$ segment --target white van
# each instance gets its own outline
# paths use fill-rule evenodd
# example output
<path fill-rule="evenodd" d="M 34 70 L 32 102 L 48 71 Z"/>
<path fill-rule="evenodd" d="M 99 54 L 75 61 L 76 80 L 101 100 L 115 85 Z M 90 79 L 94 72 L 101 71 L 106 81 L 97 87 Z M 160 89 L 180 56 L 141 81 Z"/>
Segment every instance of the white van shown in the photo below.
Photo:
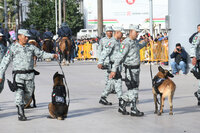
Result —
<path fill-rule="evenodd" d="M 77 34 L 77 39 L 83 39 L 92 38 L 96 38 L 97 36 L 97 29 L 81 29 Z"/>

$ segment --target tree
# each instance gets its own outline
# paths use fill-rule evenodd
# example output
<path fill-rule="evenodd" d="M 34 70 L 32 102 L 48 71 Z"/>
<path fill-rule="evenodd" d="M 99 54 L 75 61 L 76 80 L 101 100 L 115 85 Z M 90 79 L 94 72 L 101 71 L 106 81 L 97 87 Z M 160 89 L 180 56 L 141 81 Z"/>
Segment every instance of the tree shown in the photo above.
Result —
<path fill-rule="evenodd" d="M 28 29 L 31 24 L 35 25 L 37 29 L 39 29 L 41 31 L 45 31 L 45 28 L 48 27 L 49 29 L 50 30 L 55 33 L 55 15 L 54 0 L 32 0 L 29 5 L 30 11 L 27 15 L 28 15 L 28 19 L 27 19 L 22 23 L 23 27 Z"/>
<path fill-rule="evenodd" d="M 13 4 L 14 6 L 14 1 L 12 0 L 7 0 L 7 9 L 8 23 L 9 21 L 8 27 L 13 27 L 13 26 L 15 23 L 15 10 Z M 0 23 L 3 23 L 5 18 L 3 17 L 5 17 L 4 10 L 4 0 L 1 0 L 0 3 Z"/>
<path fill-rule="evenodd" d="M 29 5 L 30 11 L 28 14 L 28 19 L 24 20 L 26 21 L 22 23 L 24 28 L 30 28 L 28 27 L 32 24 L 36 26 L 36 28 L 40 30 L 41 31 L 45 31 L 45 28 L 48 27 L 49 29 L 50 30 L 55 33 L 56 24 L 55 23 L 55 0 L 32 0 L 32 1 Z M 71 29 L 72 29 L 73 35 L 76 35 L 77 31 L 79 31 L 82 27 L 83 29 L 83 23 L 82 14 L 78 11 L 79 5 L 76 0 L 66 0 L 66 21 Z"/>
<path fill-rule="evenodd" d="M 73 33 L 71 34 L 76 35 L 77 32 L 84 27 L 83 14 L 82 15 L 78 9 L 79 9 L 79 3 L 78 5 L 77 0 L 66 0 L 66 21 L 71 29 Z"/>

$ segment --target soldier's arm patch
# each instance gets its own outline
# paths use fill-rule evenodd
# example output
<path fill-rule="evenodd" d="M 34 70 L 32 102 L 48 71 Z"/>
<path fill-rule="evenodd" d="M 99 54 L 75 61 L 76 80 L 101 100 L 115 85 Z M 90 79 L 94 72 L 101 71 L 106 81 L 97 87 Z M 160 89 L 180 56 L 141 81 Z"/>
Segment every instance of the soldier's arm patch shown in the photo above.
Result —
<path fill-rule="evenodd" d="M 105 45 L 106 48 L 110 47 L 111 43 L 110 41 L 109 43 Z"/>
<path fill-rule="evenodd" d="M 193 43 L 196 43 L 198 39 L 198 37 L 196 35 L 193 39 Z"/>

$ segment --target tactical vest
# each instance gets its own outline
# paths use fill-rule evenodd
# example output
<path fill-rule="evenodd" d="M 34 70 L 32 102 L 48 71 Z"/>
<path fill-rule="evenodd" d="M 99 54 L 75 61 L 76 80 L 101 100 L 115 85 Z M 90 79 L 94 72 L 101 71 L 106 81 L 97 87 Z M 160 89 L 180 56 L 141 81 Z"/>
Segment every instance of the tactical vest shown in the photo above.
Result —
<path fill-rule="evenodd" d="M 55 104 L 66 104 L 66 90 L 64 85 L 58 85 L 60 86 L 56 86 L 53 88 L 52 97 L 52 103 Z"/>
<path fill-rule="evenodd" d="M 157 76 L 155 76 L 152 82 L 153 82 L 153 86 L 155 91 L 156 91 L 157 94 L 161 94 L 158 88 L 166 79 L 164 78 L 160 78 Z"/>

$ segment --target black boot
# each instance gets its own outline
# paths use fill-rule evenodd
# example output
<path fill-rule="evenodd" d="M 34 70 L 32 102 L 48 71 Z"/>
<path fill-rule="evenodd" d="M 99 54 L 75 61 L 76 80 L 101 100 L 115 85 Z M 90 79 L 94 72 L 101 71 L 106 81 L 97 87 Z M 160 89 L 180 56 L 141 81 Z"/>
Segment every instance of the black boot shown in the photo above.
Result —
<path fill-rule="evenodd" d="M 101 97 L 99 103 L 105 105 L 112 105 L 112 103 L 107 101 L 106 97 Z"/>
<path fill-rule="evenodd" d="M 144 115 L 144 113 L 139 111 L 136 106 L 136 100 L 132 102 L 131 112 L 131 116 L 135 116 L 139 117 Z"/>
<path fill-rule="evenodd" d="M 198 93 L 196 91 L 194 94 L 198 101 L 198 106 L 200 106 L 200 95 L 199 97 L 200 94 L 196 94 Z"/>
<path fill-rule="evenodd" d="M 118 112 L 122 113 L 124 115 L 129 115 L 129 112 L 126 111 L 127 102 L 125 101 L 121 98 L 119 100 L 119 107 Z"/>
<path fill-rule="evenodd" d="M 25 115 L 24 114 L 24 106 L 22 105 L 18 106 L 17 104 L 18 114 L 18 120 L 21 121 L 26 121 L 27 119 Z"/>

